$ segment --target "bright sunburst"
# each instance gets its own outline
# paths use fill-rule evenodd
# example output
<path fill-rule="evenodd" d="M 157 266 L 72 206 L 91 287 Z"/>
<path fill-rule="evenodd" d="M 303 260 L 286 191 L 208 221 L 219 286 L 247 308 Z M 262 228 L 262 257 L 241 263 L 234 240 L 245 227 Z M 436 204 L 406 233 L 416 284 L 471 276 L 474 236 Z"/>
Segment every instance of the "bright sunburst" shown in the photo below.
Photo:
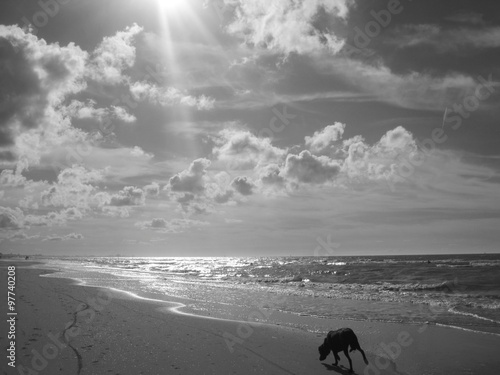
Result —
<path fill-rule="evenodd" d="M 189 6 L 190 1 L 188 0 L 156 0 L 156 2 L 161 9 L 170 11 L 170 12 L 174 11 L 176 12 L 187 9 Z"/>

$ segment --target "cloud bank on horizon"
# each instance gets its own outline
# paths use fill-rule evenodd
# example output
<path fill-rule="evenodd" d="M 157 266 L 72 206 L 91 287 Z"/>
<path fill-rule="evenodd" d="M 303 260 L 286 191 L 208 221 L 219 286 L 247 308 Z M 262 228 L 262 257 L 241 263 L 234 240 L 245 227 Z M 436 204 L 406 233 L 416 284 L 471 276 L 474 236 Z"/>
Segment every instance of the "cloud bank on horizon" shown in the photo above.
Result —
<path fill-rule="evenodd" d="M 23 1 L 18 8 L 9 6 L 0 20 L 0 251 L 6 252 L 78 255 L 84 254 L 169 255 L 313 255 L 319 237 L 333 236 L 341 246 L 327 254 L 467 252 L 498 251 L 499 200 L 498 125 L 500 84 L 498 78 L 500 20 L 488 5 L 465 1 L 463 10 L 446 1 L 437 11 L 430 1 L 376 1 L 369 5 L 353 0 L 279 0 L 270 5 L 264 1 L 221 0 L 207 1 L 189 0 L 175 7 L 152 1 L 146 3 L 110 1 L 107 9 L 121 10 L 106 18 L 104 6 L 98 1 L 61 3 L 47 0 L 37 6 Z M 78 14 L 95 15 L 96 28 Z"/>

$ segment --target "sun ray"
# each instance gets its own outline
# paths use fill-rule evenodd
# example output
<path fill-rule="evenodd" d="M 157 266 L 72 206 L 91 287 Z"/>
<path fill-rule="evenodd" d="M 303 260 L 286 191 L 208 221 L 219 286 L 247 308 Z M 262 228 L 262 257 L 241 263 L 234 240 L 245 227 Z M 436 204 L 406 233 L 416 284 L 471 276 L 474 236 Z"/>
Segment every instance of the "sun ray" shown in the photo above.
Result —
<path fill-rule="evenodd" d="M 192 13 L 191 5 L 188 0 L 180 1 L 168 1 L 156 0 L 157 5 L 160 29 L 160 33 L 161 47 L 163 50 L 161 54 L 165 60 L 167 67 L 168 76 L 165 85 L 174 87 L 181 90 L 189 90 L 191 85 L 187 82 L 186 73 L 182 68 L 182 64 L 183 58 L 180 46 L 188 36 L 186 36 L 186 27 L 191 27 L 187 21 Z M 192 122 L 192 113 L 193 109 L 182 105 L 178 105 L 174 108 L 167 109 L 175 113 L 175 122 L 188 123 Z M 196 155 L 199 150 L 195 141 L 186 139 L 186 148 L 189 154 Z"/>

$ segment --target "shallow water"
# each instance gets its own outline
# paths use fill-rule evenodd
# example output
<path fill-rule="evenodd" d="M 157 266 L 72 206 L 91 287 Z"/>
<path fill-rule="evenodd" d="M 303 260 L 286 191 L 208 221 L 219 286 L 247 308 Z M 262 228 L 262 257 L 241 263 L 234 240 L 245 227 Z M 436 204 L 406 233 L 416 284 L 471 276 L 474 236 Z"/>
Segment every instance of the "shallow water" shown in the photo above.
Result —
<path fill-rule="evenodd" d="M 226 258 L 133 258 L 117 257 L 95 258 L 52 258 L 47 263 L 53 268 L 61 268 L 66 271 L 59 275 L 83 279 L 88 285 L 103 286 L 156 295 L 163 299 L 169 296 L 190 299 L 189 310 L 196 313 L 244 320 L 248 311 L 279 311 L 328 318 L 368 321 L 397 322 L 413 324 L 437 324 L 500 334 L 500 254 L 487 255 L 469 255 L 377 257 L 324 257 Z M 252 318 L 259 321 L 259 314 L 253 314 Z M 241 315 L 234 317 L 235 311 L 242 311 Z"/>

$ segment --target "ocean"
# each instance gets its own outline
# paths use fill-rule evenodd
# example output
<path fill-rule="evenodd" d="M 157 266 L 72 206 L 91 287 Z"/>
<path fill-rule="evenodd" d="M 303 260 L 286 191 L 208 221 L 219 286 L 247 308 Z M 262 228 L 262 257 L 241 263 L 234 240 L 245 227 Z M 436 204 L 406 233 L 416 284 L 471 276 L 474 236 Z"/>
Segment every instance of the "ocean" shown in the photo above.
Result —
<path fill-rule="evenodd" d="M 500 254 L 477 254 L 471 255 L 378 256 L 232 258 L 228 257 L 179 258 L 169 257 L 64 257 L 47 259 L 47 266 L 58 271 L 50 277 L 67 277 L 77 279 L 89 286 L 111 287 L 139 295 L 165 300 L 186 300 L 185 312 L 228 319 L 247 320 L 249 311 L 260 312 L 251 316 L 253 320 L 279 323 L 279 319 L 272 321 L 273 311 L 306 317 L 418 324 L 432 324 L 500 335 Z M 314 325 L 307 323 L 293 323 L 300 328 L 311 331 L 318 330 Z"/>

